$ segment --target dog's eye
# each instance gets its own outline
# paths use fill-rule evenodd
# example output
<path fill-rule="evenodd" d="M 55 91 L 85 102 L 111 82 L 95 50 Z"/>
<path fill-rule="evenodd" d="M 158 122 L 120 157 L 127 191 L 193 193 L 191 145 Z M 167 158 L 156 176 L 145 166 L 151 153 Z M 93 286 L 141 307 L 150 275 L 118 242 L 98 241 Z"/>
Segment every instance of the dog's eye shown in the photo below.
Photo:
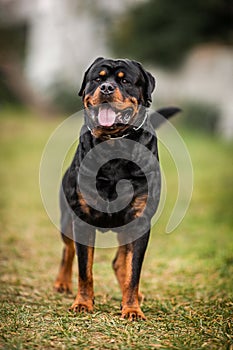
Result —
<path fill-rule="evenodd" d="M 99 83 L 100 82 L 103 80 L 99 77 L 95 78 L 94 80 Z"/>
<path fill-rule="evenodd" d="M 124 78 L 121 80 L 123 84 L 128 84 L 130 82 L 126 79 Z"/>

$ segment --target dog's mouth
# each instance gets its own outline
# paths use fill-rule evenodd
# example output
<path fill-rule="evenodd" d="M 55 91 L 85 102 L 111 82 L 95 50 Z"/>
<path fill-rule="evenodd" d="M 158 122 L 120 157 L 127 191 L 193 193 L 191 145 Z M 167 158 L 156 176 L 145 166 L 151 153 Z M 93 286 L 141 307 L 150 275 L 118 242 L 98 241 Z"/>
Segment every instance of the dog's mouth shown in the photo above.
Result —
<path fill-rule="evenodd" d="M 119 109 L 117 104 L 115 103 L 113 104 L 105 102 L 98 106 L 88 106 L 88 111 L 94 125 L 95 126 L 99 126 L 105 128 L 112 128 L 117 125 L 122 124 L 124 125 L 129 124 L 135 113 L 134 108 L 132 107 L 128 107 L 121 109 Z"/>
<path fill-rule="evenodd" d="M 112 125 L 121 123 L 122 124 L 128 124 L 133 114 L 133 112 L 132 108 L 127 108 L 124 110 L 120 111 L 116 110 L 111 107 L 107 107 L 103 105 L 99 107 L 98 112 L 98 117 L 97 115 L 98 121 L 100 126 L 107 127 L 111 127 Z"/>

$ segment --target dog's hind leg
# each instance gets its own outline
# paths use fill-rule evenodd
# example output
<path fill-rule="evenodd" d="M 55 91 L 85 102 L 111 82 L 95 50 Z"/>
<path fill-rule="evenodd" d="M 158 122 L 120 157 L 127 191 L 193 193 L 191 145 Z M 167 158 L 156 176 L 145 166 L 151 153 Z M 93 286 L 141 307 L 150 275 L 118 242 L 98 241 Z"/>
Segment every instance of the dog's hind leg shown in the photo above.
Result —
<path fill-rule="evenodd" d="M 59 292 L 73 293 L 72 292 L 72 271 L 73 261 L 75 253 L 74 242 L 69 238 L 66 235 L 62 234 L 62 238 L 65 245 L 63 249 L 62 259 L 61 262 L 57 278 L 54 284 L 54 289 Z"/>
<path fill-rule="evenodd" d="M 54 289 L 60 293 L 64 292 L 68 293 L 72 293 L 72 269 L 73 261 L 75 253 L 75 250 L 73 241 L 66 236 L 62 234 L 62 238 L 65 244 L 65 246 L 63 249 L 62 259 L 61 262 L 58 275 L 56 280 L 54 284 Z"/>
<path fill-rule="evenodd" d="M 64 198 L 61 198 L 61 234 L 64 245 L 61 263 L 60 266 L 57 278 L 54 284 L 54 289 L 59 292 L 72 293 L 72 269 L 75 252 L 75 249 L 73 239 L 72 219 L 65 201 L 64 202 Z"/>
<path fill-rule="evenodd" d="M 118 282 L 121 290 L 123 292 L 124 285 L 126 274 L 126 249 L 127 249 L 126 245 L 122 245 L 124 246 L 119 246 L 118 250 L 114 259 L 112 263 L 112 266 L 116 276 Z"/>
<path fill-rule="evenodd" d="M 78 292 L 74 302 L 69 310 L 76 312 L 93 312 L 94 301 L 93 278 L 93 273 L 92 271 L 94 254 L 95 236 L 95 229 L 91 228 L 85 229 L 85 227 L 79 226 L 74 224 L 74 232 L 76 243 L 76 249 L 78 260 L 79 275 L 78 282 Z M 81 238 L 83 244 L 78 242 Z"/>

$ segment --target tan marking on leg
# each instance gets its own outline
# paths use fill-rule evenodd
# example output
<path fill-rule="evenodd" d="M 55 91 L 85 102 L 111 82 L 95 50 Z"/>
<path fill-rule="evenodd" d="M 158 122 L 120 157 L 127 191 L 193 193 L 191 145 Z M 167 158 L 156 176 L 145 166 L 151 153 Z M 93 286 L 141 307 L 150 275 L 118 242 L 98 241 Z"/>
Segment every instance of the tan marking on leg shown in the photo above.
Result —
<path fill-rule="evenodd" d="M 136 197 L 133 203 L 132 204 L 133 207 L 135 211 L 135 213 L 134 215 L 136 218 L 141 216 L 142 215 L 144 210 L 146 206 L 148 196 L 146 194 L 144 195 L 143 195 Z"/>
<path fill-rule="evenodd" d="M 81 206 L 82 211 L 86 214 L 90 214 L 90 208 L 89 206 L 83 197 L 82 193 L 80 192 L 76 193 L 78 194 L 78 199 Z"/>
<path fill-rule="evenodd" d="M 122 317 L 125 318 L 129 319 L 131 321 L 137 320 L 139 319 L 144 320 L 146 319 L 139 305 L 139 285 L 136 285 L 133 289 L 132 284 L 132 272 L 133 268 L 132 266 L 133 258 L 133 254 L 132 245 L 128 245 L 128 248 L 126 253 L 125 268 L 125 280 L 123 288 L 122 303 Z"/>
<path fill-rule="evenodd" d="M 122 292 L 123 292 L 124 285 L 125 279 L 125 273 L 126 251 L 126 246 L 120 246 L 118 249 L 116 257 L 113 263 L 113 268 L 117 279 Z"/>
<path fill-rule="evenodd" d="M 62 239 L 65 241 L 65 246 L 63 252 L 63 256 L 60 267 L 59 271 L 58 276 L 54 284 L 54 289 L 59 292 L 63 292 L 72 293 L 72 269 L 73 261 L 75 253 L 74 242 L 70 239 L 66 237 Z"/>
<path fill-rule="evenodd" d="M 78 284 L 78 293 L 76 297 L 74 302 L 70 308 L 70 310 L 74 311 L 75 312 L 92 312 L 93 310 L 94 299 L 93 280 L 92 268 L 93 264 L 94 251 L 94 247 L 87 247 L 88 251 L 87 265 L 86 272 L 86 280 L 82 280 L 79 275 Z"/>

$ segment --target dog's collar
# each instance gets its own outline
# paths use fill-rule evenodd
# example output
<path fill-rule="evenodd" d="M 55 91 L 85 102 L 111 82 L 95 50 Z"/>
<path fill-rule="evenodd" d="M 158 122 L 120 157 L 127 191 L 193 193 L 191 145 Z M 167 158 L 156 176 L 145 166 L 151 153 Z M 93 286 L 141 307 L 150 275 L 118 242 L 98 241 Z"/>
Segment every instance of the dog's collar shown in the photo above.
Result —
<path fill-rule="evenodd" d="M 145 113 L 145 115 L 144 119 L 143 119 L 141 124 L 137 127 L 133 127 L 134 130 L 136 131 L 140 129 L 144 124 L 148 116 L 148 113 Z"/>
<path fill-rule="evenodd" d="M 114 137 L 114 135 L 108 134 L 104 135 L 103 139 L 110 140 L 115 140 L 124 138 L 128 136 L 130 134 L 128 133 L 124 134 L 123 135 Z M 133 127 L 134 132 L 135 131 L 138 131 L 143 126 L 146 121 L 148 114 L 146 113 L 144 118 L 142 122 L 139 126 L 135 127 Z M 91 132 L 92 136 L 96 138 L 96 137 L 93 133 L 92 129 L 88 126 L 87 127 L 90 132 Z"/>

